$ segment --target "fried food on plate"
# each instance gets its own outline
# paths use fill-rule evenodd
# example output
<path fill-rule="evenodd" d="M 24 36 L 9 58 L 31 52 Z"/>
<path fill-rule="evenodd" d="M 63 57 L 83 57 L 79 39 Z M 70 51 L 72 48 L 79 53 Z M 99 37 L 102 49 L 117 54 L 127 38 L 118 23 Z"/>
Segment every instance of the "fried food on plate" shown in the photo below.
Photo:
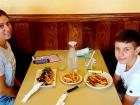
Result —
<path fill-rule="evenodd" d="M 70 72 L 64 73 L 62 76 L 62 80 L 65 82 L 70 83 L 74 83 L 79 81 L 80 79 L 80 74 L 79 76 L 76 72 L 72 71 Z"/>
<path fill-rule="evenodd" d="M 108 83 L 107 79 L 103 76 L 98 73 L 93 73 L 92 75 L 88 76 L 87 81 L 93 86 L 97 86 L 95 85 L 100 84 L 106 86 Z"/>
<path fill-rule="evenodd" d="M 54 79 L 54 74 L 53 70 L 49 67 L 47 67 L 43 69 L 41 74 L 37 79 L 38 82 L 44 82 L 45 85 L 49 85 L 53 83 Z"/>

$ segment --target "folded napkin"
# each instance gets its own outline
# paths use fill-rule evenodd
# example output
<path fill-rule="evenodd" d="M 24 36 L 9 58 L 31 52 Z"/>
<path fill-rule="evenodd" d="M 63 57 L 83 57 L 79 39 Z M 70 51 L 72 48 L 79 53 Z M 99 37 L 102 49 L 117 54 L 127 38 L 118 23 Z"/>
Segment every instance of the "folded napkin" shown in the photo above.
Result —
<path fill-rule="evenodd" d="M 64 105 L 65 103 L 64 102 L 68 94 L 66 93 L 62 94 L 62 95 L 59 99 L 56 105 Z"/>
<path fill-rule="evenodd" d="M 67 90 L 64 94 L 63 93 L 57 102 L 57 104 L 55 105 L 64 105 L 66 103 L 64 102 L 68 95 L 68 93 L 72 92 L 73 91 L 78 88 L 80 87 L 78 86 L 76 86 L 72 88 Z"/>
<path fill-rule="evenodd" d="M 76 53 L 78 57 L 80 57 L 84 56 L 89 53 L 89 48 L 84 48 L 80 50 L 77 50 L 77 53 Z"/>
<path fill-rule="evenodd" d="M 65 105 L 65 102 L 64 102 L 60 105 Z"/>
<path fill-rule="evenodd" d="M 44 82 L 40 82 L 35 85 L 33 87 L 24 97 L 22 100 L 23 103 L 27 102 L 28 99 L 38 90 L 39 90 L 39 89 L 43 83 Z"/>

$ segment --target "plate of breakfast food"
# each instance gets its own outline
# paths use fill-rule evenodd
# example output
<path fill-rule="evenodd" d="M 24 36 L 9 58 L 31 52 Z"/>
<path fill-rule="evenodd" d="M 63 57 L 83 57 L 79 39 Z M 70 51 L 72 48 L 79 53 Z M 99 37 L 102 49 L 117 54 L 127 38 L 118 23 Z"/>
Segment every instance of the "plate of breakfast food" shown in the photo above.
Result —
<path fill-rule="evenodd" d="M 56 69 L 52 69 L 49 67 L 44 67 L 46 68 L 37 70 L 35 81 L 35 85 L 36 84 L 39 82 L 43 82 L 43 85 L 40 87 L 54 87 L 56 84 Z"/>
<path fill-rule="evenodd" d="M 103 89 L 107 88 L 111 86 L 113 82 L 113 80 L 110 74 L 106 72 L 100 71 L 101 70 L 97 71 L 91 71 L 87 73 L 84 77 L 84 81 L 88 87 L 90 87 L 94 89 Z"/>
<path fill-rule="evenodd" d="M 68 71 L 70 72 L 66 72 L 62 73 L 61 78 L 60 76 L 60 81 L 65 84 L 69 85 L 73 85 L 78 84 L 81 82 L 82 82 L 82 76 L 77 73 L 78 72 L 72 71 Z"/>

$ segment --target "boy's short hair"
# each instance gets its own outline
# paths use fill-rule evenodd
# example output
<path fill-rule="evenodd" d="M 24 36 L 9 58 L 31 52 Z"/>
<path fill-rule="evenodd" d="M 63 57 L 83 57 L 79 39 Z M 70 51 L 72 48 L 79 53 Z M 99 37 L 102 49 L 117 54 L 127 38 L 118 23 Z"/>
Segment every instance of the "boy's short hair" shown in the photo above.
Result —
<path fill-rule="evenodd" d="M 0 9 L 0 16 L 4 15 L 5 16 L 9 18 L 9 15 L 8 17 L 7 13 Z"/>
<path fill-rule="evenodd" d="M 134 47 L 136 47 L 140 46 L 140 35 L 136 30 L 130 29 L 127 29 L 123 30 L 116 34 L 115 41 L 120 42 L 128 43 L 133 42 L 134 43 Z"/>

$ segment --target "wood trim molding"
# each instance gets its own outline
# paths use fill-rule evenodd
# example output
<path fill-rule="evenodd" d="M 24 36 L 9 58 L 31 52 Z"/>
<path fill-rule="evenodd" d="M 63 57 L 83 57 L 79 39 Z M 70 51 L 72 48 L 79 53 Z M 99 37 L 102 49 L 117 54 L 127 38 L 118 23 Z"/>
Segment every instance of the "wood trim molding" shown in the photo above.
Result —
<path fill-rule="evenodd" d="M 9 18 L 10 17 L 12 22 L 80 22 L 95 21 L 93 22 L 98 21 L 126 21 L 130 20 L 128 21 L 135 20 L 140 20 L 140 13 L 112 13 L 110 14 L 9 14 Z"/>
<path fill-rule="evenodd" d="M 114 45 L 113 46 L 114 41 L 114 37 L 118 31 L 119 31 L 126 28 L 138 30 L 136 31 L 140 32 L 140 13 L 113 13 L 111 14 L 9 14 L 12 23 L 13 29 L 13 38 L 15 41 L 19 49 L 23 50 L 27 52 L 31 52 L 35 50 L 54 49 L 67 49 L 68 45 L 67 44 L 69 40 L 74 40 L 78 42 L 79 43 L 77 47 L 78 49 L 83 48 L 88 46 L 89 47 L 95 49 L 101 49 L 102 52 L 108 52 L 108 51 L 113 49 Z"/>

